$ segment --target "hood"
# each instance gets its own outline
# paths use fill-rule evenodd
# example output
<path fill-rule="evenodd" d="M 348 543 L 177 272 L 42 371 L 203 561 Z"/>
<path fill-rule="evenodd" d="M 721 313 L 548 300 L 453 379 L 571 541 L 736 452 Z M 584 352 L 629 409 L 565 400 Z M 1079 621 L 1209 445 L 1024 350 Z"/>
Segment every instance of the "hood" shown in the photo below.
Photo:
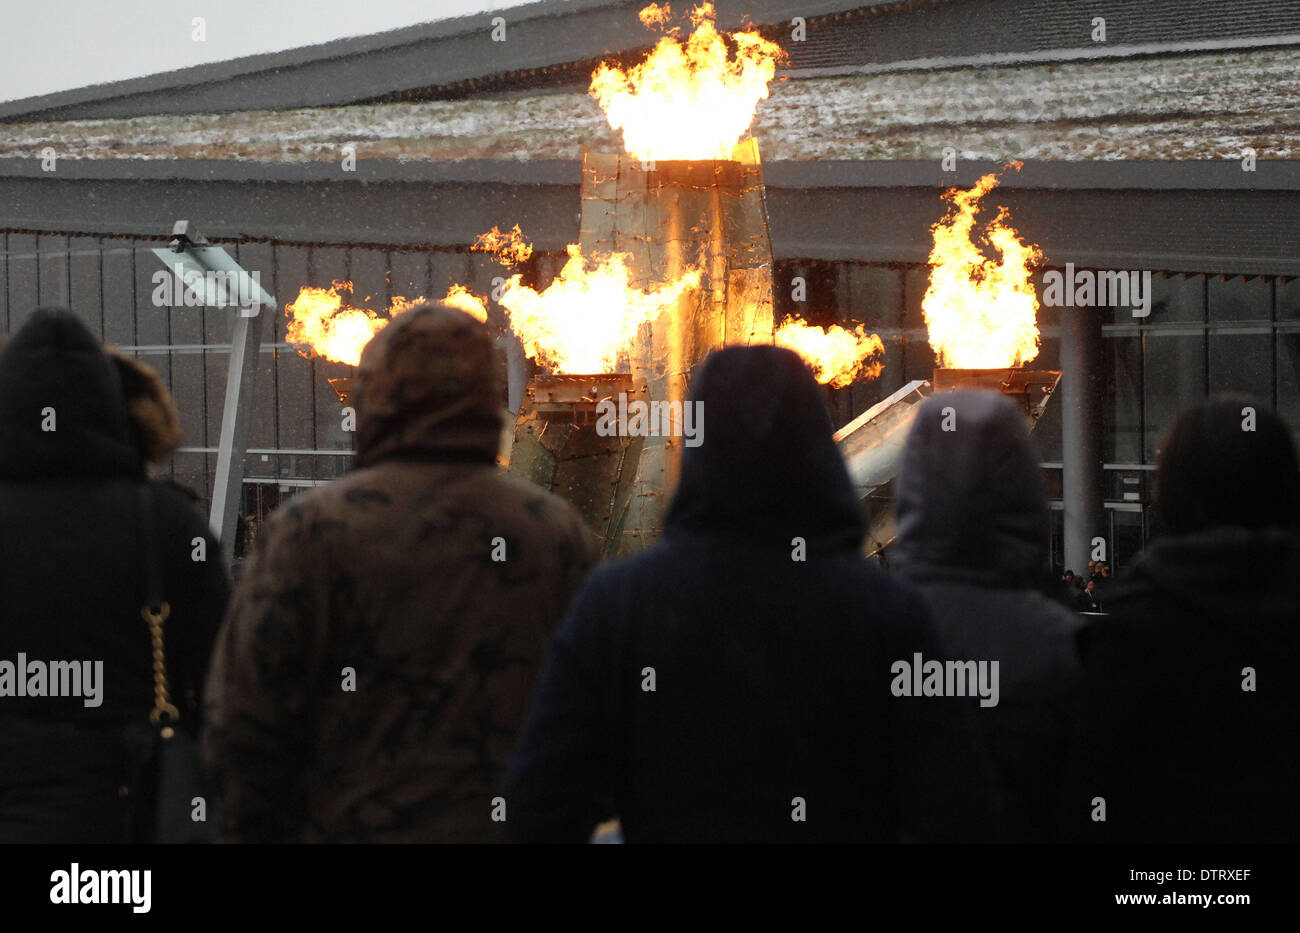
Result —
<path fill-rule="evenodd" d="M 1026 415 L 1013 403 L 996 392 L 972 391 L 938 394 L 923 402 L 917 412 L 903 453 L 897 485 L 896 508 L 898 535 L 890 554 L 892 562 L 912 578 L 941 577 L 991 585 L 1035 586 L 1046 562 L 1049 527 L 1048 507 L 1038 461 L 1029 438 Z"/>
<path fill-rule="evenodd" d="M 1283 620 L 1295 624 L 1300 618 L 1300 532 L 1290 527 L 1249 528 L 1237 526 L 1220 526 L 1186 534 L 1162 536 L 1150 541 L 1118 585 L 1114 603 L 1120 609 L 1127 598 L 1154 593 L 1194 614 L 1209 614 L 1236 620 Z"/>
<path fill-rule="evenodd" d="M 368 343 L 362 353 L 357 378 L 357 465 L 370 466 L 387 459 L 494 462 L 499 449 L 504 392 L 498 355 L 487 327 L 463 311 L 426 303 L 398 315 Z"/>
<path fill-rule="evenodd" d="M 177 409 L 159 374 L 146 364 L 109 346 L 107 352 L 116 369 L 133 434 L 133 442 L 147 464 L 155 465 L 164 463 L 182 442 L 182 430 Z"/>
<path fill-rule="evenodd" d="M 42 308 L 33 313 L 0 351 L 0 477 L 7 479 L 144 475 L 124 403 L 118 372 L 99 342 L 76 316 L 64 309 Z"/>
<path fill-rule="evenodd" d="M 859 546 L 864 535 L 864 519 L 842 458 L 832 438 L 832 425 L 824 393 L 800 357 L 788 350 L 770 346 L 732 347 L 717 350 L 706 360 L 692 387 L 692 401 L 702 403 L 703 437 L 699 446 L 684 448 L 680 480 L 665 520 L 665 531 L 745 536 L 789 550 L 793 537 L 804 537 L 810 550 Z"/>

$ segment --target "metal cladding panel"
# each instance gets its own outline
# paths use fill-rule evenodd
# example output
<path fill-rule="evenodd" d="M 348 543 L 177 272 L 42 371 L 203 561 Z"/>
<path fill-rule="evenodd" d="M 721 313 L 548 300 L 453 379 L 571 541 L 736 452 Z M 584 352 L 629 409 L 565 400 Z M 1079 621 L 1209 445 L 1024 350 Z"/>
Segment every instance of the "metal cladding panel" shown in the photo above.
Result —
<path fill-rule="evenodd" d="M 670 284 L 691 268 L 700 270 L 700 288 L 686 291 L 675 306 L 663 310 L 657 319 L 642 325 L 627 361 L 633 376 L 633 395 L 640 400 L 683 403 L 688 399 L 690 374 L 709 352 L 728 343 L 771 342 L 774 324 L 771 290 L 772 262 L 758 149 L 753 139 L 738 144 L 731 159 L 645 162 L 621 155 L 586 152 L 583 163 L 581 249 L 587 260 L 606 252 L 628 253 L 631 285 L 647 290 Z M 638 550 L 655 538 L 677 476 L 681 450 L 679 437 L 647 437 L 637 459 L 627 513 L 620 522 L 627 551 Z"/>
<path fill-rule="evenodd" d="M 928 381 L 917 380 L 909 383 L 875 405 L 836 432 L 834 436 L 860 497 L 864 497 L 890 481 L 896 472 L 903 445 L 917 406 L 933 391 Z"/>
<path fill-rule="evenodd" d="M 1002 392 L 1023 406 L 1029 419 L 1030 431 L 1041 416 L 1061 378 L 1061 372 L 1015 368 L 970 370 L 940 369 L 935 371 L 933 381 L 918 380 L 911 382 L 878 403 L 835 433 L 834 437 L 845 460 L 850 476 L 867 513 L 868 529 L 864 550 L 869 556 L 881 552 L 892 542 L 897 532 L 893 511 L 894 485 L 907 438 L 921 402 L 937 392 L 984 389 Z"/>
<path fill-rule="evenodd" d="M 507 464 L 508 470 L 571 502 L 601 540 L 602 553 L 609 557 L 618 553 L 622 540 L 621 525 L 630 491 L 630 478 L 635 474 L 643 439 L 597 433 L 593 414 L 597 400 L 626 389 L 627 375 L 539 377 L 530 382 L 514 425 Z"/>

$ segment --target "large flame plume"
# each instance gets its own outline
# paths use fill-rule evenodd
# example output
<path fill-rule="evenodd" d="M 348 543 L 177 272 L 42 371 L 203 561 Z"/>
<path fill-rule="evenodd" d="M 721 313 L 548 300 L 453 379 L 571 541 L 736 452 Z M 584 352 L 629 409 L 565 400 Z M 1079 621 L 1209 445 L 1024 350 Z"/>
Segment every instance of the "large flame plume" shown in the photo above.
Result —
<path fill-rule="evenodd" d="M 499 303 L 507 310 L 513 330 L 521 341 L 527 354 L 558 373 L 598 373 L 616 370 L 619 356 L 629 349 L 641 323 L 654 321 L 664 310 L 674 309 L 684 292 L 699 287 L 700 270 L 691 268 L 669 283 L 648 291 L 630 285 L 629 254 L 617 253 L 586 259 L 577 244 L 567 246 L 568 260 L 555 280 L 541 292 L 522 284 L 518 273 L 506 280 Z"/>
<path fill-rule="evenodd" d="M 809 366 L 818 382 L 842 389 L 857 380 L 878 378 L 883 370 L 883 363 L 870 360 L 885 350 L 879 335 L 867 333 L 861 325 L 850 331 L 838 325 L 823 328 L 792 317 L 777 329 L 774 342 L 799 354 Z"/>
<path fill-rule="evenodd" d="M 1044 259 L 1037 245 L 1026 245 L 1008 222 L 1009 212 L 1004 206 L 974 242 L 971 237 L 980 200 L 999 183 L 997 174 L 986 174 L 970 190 L 950 189 L 943 196 L 952 204 L 946 217 L 932 227 L 934 241 L 929 260 L 932 267 L 929 285 L 922 302 L 930 343 L 942 368 L 1001 368 L 1021 365 L 1037 357 L 1039 348 L 1036 314 L 1039 304 L 1030 274 Z M 979 245 L 988 245 L 1000 258 L 988 258 Z M 1010 163 L 1008 167 L 1019 169 L 1022 163 Z"/>
<path fill-rule="evenodd" d="M 373 310 L 348 304 L 352 296 L 352 282 L 336 281 L 329 288 L 303 287 L 295 300 L 286 306 L 285 313 L 290 319 L 287 326 L 287 339 L 304 357 L 319 356 L 332 361 L 355 365 L 359 363 L 362 350 L 368 341 L 395 316 L 423 302 L 424 298 L 393 297 L 387 310 L 388 317 L 381 317 Z"/>
<path fill-rule="evenodd" d="M 751 30 L 724 35 L 716 29 L 714 6 L 706 1 L 692 10 L 693 33 L 683 42 L 672 34 L 664 35 L 645 60 L 627 70 L 603 62 L 593 74 L 589 92 L 597 98 L 612 128 L 622 131 L 625 150 L 640 160 L 692 160 L 727 159 L 752 122 L 758 102 L 766 97 L 778 63 L 786 58 L 782 48 Z M 650 5 L 640 16 L 644 24 L 663 26 L 671 13 L 668 6 Z"/>

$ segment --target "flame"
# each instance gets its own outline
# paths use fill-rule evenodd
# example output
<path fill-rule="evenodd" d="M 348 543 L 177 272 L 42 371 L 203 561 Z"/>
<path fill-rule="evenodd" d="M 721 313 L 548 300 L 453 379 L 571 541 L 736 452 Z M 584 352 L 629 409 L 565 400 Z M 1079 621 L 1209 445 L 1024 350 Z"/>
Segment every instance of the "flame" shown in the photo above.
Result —
<path fill-rule="evenodd" d="M 329 289 L 304 286 L 294 301 L 285 306 L 286 317 L 290 317 L 287 329 L 287 340 L 305 357 L 316 355 L 332 361 L 358 366 L 363 348 L 375 334 L 387 324 L 390 318 L 424 302 L 424 298 L 408 299 L 399 296 L 392 299 L 385 319 L 369 309 L 345 305 L 345 295 L 351 298 L 352 282 L 335 281 Z"/>
<path fill-rule="evenodd" d="M 662 5 L 651 3 L 639 12 L 638 17 L 645 27 L 666 27 L 670 21 L 672 16 L 670 5 L 666 3 Z"/>
<path fill-rule="evenodd" d="M 1025 244 L 1007 222 L 1009 211 L 1000 206 L 997 216 L 980 235 L 980 242 L 987 243 L 1001 258 L 996 261 L 986 256 L 971 238 L 980 199 L 999 183 L 997 174 L 984 175 L 971 190 L 949 189 L 943 197 L 952 203 L 946 218 L 932 227 L 934 243 L 929 259 L 932 268 L 929 286 L 922 303 L 931 345 L 941 366 L 956 368 L 999 368 L 1020 365 L 1036 358 L 1039 349 L 1036 313 L 1039 303 L 1031 278 L 1031 268 L 1044 261 L 1039 247 Z M 1018 170 L 1021 162 L 1008 165 Z"/>
<path fill-rule="evenodd" d="M 487 312 L 486 303 L 467 288 L 458 284 L 453 284 L 441 302 L 446 305 L 464 311 L 483 323 L 487 323 Z"/>
<path fill-rule="evenodd" d="M 604 62 L 593 73 L 589 92 L 598 99 L 612 128 L 622 130 L 625 149 L 636 159 L 727 159 L 752 122 L 758 102 L 768 96 L 768 85 L 775 75 L 775 65 L 786 57 L 781 47 L 750 30 L 724 36 L 716 30 L 713 4 L 705 1 L 690 14 L 695 29 L 684 42 L 665 34 L 645 60 L 626 71 Z M 642 11 L 643 22 L 661 24 L 669 11 L 650 6 Z M 729 51 L 727 37 L 735 47 L 734 55 Z"/>
<path fill-rule="evenodd" d="M 642 323 L 654 320 L 662 311 L 674 307 L 683 293 L 699 286 L 700 272 L 692 267 L 674 280 L 648 292 L 630 285 L 629 255 L 621 252 L 586 259 L 577 244 L 567 246 L 568 260 L 555 280 L 542 292 L 522 284 L 518 273 L 506 280 L 500 301 L 528 355 L 557 372 L 590 373 L 615 371 L 619 354 L 628 349 Z"/>
<path fill-rule="evenodd" d="M 870 357 L 883 353 L 885 347 L 877 334 L 868 334 L 861 324 L 851 332 L 837 324 L 824 328 L 792 318 L 777 329 L 774 342 L 799 354 L 808 364 L 818 382 L 843 389 L 859 378 L 876 379 L 883 370 L 882 362 L 867 362 Z"/>
<path fill-rule="evenodd" d="M 495 226 L 488 232 L 479 236 L 471 247 L 472 250 L 492 253 L 501 264 L 511 266 L 525 263 L 532 256 L 532 246 L 523 239 L 520 226 L 516 223 L 512 230 L 503 233 Z"/>

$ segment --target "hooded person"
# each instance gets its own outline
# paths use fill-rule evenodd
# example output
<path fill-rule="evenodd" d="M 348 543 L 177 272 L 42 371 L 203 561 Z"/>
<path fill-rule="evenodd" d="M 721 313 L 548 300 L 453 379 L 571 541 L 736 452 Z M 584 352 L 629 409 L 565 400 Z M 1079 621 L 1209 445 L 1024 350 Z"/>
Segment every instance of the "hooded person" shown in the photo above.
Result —
<path fill-rule="evenodd" d="M 597 823 L 616 816 L 627 842 L 856 841 L 979 839 L 989 828 L 991 798 L 966 708 L 943 698 L 897 697 L 890 691 L 892 663 L 942 651 L 916 591 L 889 578 L 860 554 L 865 521 L 833 436 L 823 391 L 798 356 L 784 348 L 726 347 L 708 357 L 691 389 L 704 421 L 703 444 L 686 449 L 660 541 L 644 553 L 597 569 L 581 590 L 551 646 L 548 666 L 504 785 L 509 830 L 516 841 L 586 841 Z"/>
<path fill-rule="evenodd" d="M 943 638 L 957 660 L 997 664 L 997 696 L 992 706 L 981 702 L 976 708 L 982 739 L 993 763 L 1001 807 L 1003 841 L 1047 841 L 1055 836 L 1056 796 L 1067 742 L 1069 693 L 1080 677 L 1076 639 L 1080 618 L 1043 591 L 1050 570 L 1048 505 L 1023 411 L 997 392 L 972 391 L 938 394 L 922 403 L 913 422 L 900 465 L 896 497 L 897 537 L 890 551 L 891 566 L 920 589 Z"/>
<path fill-rule="evenodd" d="M 205 755 L 216 781 L 220 836 L 229 841 L 372 842 L 464 842 L 497 840 L 502 832 L 492 801 L 536 680 L 543 652 L 573 591 L 597 556 L 597 542 L 572 505 L 496 466 L 504 396 L 497 353 L 487 327 L 460 310 L 423 304 L 394 318 L 364 349 L 358 371 L 356 468 L 344 477 L 288 501 L 263 524 L 223 627 L 211 671 Z"/>
<path fill-rule="evenodd" d="M 169 691 L 184 730 L 197 731 L 200 688 L 229 592 L 217 544 L 190 500 L 179 488 L 146 479 L 145 463 L 164 459 L 180 436 L 175 410 L 158 376 L 135 360 L 114 362 L 78 317 L 63 309 L 43 308 L 33 313 L 0 351 L 0 590 L 7 606 L 0 625 L 0 842 L 147 842 L 138 831 L 148 823 L 135 804 L 145 796 L 133 773 L 125 725 L 145 726 L 154 701 L 153 645 L 144 619 L 146 547 L 151 548 L 161 576 L 161 594 L 172 610 L 164 625 L 164 654 Z M 142 394 L 122 380 L 125 366 L 152 387 L 148 392 L 170 426 L 148 444 L 131 406 Z M 146 539 L 142 492 L 149 504 L 151 535 Z"/>
<path fill-rule="evenodd" d="M 1215 396 L 1181 413 L 1159 451 L 1155 499 L 1157 535 L 1107 593 L 1110 616 L 1087 631 L 1084 643 L 1085 670 L 1062 806 L 1062 821 L 1069 838 L 1081 841 L 1175 843 L 1300 842 L 1300 756 L 1294 739 L 1300 732 L 1300 596 L 1300 484 L 1295 443 L 1282 419 L 1265 406 L 1244 396 Z"/>

